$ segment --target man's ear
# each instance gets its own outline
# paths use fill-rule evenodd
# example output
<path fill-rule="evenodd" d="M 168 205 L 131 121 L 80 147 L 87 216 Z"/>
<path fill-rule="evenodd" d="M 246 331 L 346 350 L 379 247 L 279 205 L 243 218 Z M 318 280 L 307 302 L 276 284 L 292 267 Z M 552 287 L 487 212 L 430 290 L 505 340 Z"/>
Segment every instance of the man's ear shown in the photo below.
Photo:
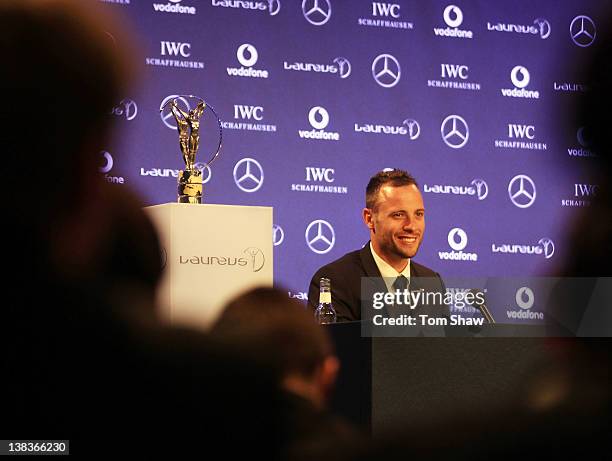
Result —
<path fill-rule="evenodd" d="M 374 232 L 375 231 L 374 227 L 373 216 L 372 210 L 368 208 L 364 208 L 362 212 L 362 217 L 364 222 L 369 229 Z"/>

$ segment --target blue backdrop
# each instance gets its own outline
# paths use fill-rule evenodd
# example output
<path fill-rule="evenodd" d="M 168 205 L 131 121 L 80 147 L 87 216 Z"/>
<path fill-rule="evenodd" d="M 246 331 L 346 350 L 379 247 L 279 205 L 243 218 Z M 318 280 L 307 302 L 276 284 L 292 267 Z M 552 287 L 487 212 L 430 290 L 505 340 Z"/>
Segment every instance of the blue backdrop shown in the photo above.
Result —
<path fill-rule="evenodd" d="M 317 268 L 366 243 L 369 234 L 361 219 L 365 185 L 375 171 L 396 167 L 411 171 L 422 187 L 427 213 L 427 230 L 417 260 L 446 276 L 504 276 L 553 274 L 564 259 L 564 234 L 598 187 L 588 179 L 586 168 L 591 161 L 587 134 L 573 118 L 574 108 L 586 90 L 580 64 L 588 60 L 597 44 L 602 2 L 516 1 L 408 1 L 384 2 L 336 0 L 107 0 L 103 3 L 126 15 L 142 48 L 142 84 L 113 109 L 120 134 L 101 156 L 101 171 L 109 181 L 137 189 L 148 205 L 176 201 L 176 171 L 183 166 L 172 119 L 159 112 L 160 104 L 171 95 L 194 94 L 203 97 L 220 114 L 225 128 L 222 154 L 206 174 L 205 203 L 274 206 L 275 283 L 286 287 L 292 296 L 304 298 L 311 276 Z M 203 163 L 216 142 L 214 119 L 205 112 L 199 160 Z"/>

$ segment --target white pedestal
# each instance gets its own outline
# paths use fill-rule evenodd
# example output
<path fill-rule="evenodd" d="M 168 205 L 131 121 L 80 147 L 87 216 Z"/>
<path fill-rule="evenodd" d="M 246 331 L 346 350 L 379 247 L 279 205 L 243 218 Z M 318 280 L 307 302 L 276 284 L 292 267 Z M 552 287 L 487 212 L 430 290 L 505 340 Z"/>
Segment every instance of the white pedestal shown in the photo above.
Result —
<path fill-rule="evenodd" d="M 272 239 L 273 211 L 272 207 L 169 203 L 144 208 L 157 228 L 165 255 L 165 265 L 163 278 L 158 295 L 163 317 L 172 323 L 207 329 L 216 318 L 227 301 L 250 288 L 263 285 L 273 286 L 273 244 Z"/>

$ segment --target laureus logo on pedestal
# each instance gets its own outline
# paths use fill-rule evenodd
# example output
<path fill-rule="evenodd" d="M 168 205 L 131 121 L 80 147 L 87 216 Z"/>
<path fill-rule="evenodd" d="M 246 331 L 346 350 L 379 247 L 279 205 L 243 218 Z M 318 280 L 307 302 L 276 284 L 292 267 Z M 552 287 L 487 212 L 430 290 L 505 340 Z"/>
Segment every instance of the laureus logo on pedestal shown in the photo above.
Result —
<path fill-rule="evenodd" d="M 179 264 L 184 265 L 220 266 L 225 267 L 249 268 L 253 272 L 258 272 L 262 270 L 265 265 L 266 261 L 265 255 L 261 249 L 257 247 L 247 247 L 242 253 L 241 257 L 226 255 L 224 256 L 216 255 L 196 256 L 198 255 L 189 256 L 179 255 Z"/>
<path fill-rule="evenodd" d="M 248 247 L 242 252 L 246 254 L 250 257 L 251 267 L 253 272 L 258 272 L 264 267 L 266 259 L 264 254 L 262 250 L 256 247 Z"/>

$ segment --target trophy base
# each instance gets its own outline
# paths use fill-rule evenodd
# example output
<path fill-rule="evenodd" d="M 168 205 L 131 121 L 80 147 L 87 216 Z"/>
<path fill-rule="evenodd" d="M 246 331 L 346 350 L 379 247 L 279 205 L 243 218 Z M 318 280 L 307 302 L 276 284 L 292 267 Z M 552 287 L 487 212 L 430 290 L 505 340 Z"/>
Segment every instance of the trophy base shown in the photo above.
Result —
<path fill-rule="evenodd" d="M 201 196 L 196 197 L 188 196 L 179 196 L 177 200 L 178 203 L 202 204 L 201 197 Z"/>
<path fill-rule="evenodd" d="M 195 169 L 188 169 L 179 171 L 178 182 L 178 203 L 202 204 L 202 191 L 203 187 L 202 182 L 202 174 L 201 170 Z"/>

